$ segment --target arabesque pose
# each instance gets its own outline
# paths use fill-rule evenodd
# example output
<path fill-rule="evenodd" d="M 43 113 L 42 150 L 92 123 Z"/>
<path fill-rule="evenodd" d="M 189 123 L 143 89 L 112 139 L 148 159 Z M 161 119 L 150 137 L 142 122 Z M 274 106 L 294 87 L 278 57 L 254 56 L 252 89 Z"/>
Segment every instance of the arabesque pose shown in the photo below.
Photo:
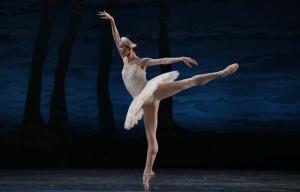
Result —
<path fill-rule="evenodd" d="M 166 65 L 178 62 L 182 62 L 191 68 L 193 64 L 198 66 L 197 62 L 189 57 L 161 58 L 156 59 L 150 58 L 140 58 L 135 51 L 137 44 L 132 42 L 128 37 L 120 37 L 113 17 L 106 12 L 99 11 L 98 15 L 103 19 L 110 21 L 112 30 L 112 35 L 123 62 L 122 77 L 124 83 L 126 87 L 133 99 L 128 110 L 124 126 L 124 128 L 129 130 L 136 125 L 143 115 L 145 131 L 148 145 L 147 152 L 147 157 L 145 167 L 143 174 L 143 183 L 145 190 L 149 190 L 149 181 L 155 174 L 152 169 L 155 158 L 158 151 L 158 144 L 156 136 L 157 124 L 157 117 L 160 100 L 167 98 L 192 87 L 205 85 L 205 84 L 214 79 L 223 78 L 236 72 L 239 67 L 237 63 L 232 64 L 220 71 L 196 75 L 192 77 L 176 81 L 174 80 L 179 76 L 179 71 L 172 71 L 157 76 L 149 80 L 146 79 L 146 71 L 147 67 L 160 64 Z"/>

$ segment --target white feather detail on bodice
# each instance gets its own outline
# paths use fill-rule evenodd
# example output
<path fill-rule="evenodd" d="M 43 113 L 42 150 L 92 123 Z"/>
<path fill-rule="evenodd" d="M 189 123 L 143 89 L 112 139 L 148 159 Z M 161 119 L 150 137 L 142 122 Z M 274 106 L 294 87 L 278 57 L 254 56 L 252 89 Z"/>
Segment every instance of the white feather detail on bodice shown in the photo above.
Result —
<path fill-rule="evenodd" d="M 141 69 L 137 64 L 131 64 L 127 63 L 126 59 L 124 59 L 124 63 L 122 71 L 122 78 L 126 88 L 131 95 L 133 97 L 137 96 L 143 89 L 146 85 L 147 83 L 146 74 L 145 70 Z"/>

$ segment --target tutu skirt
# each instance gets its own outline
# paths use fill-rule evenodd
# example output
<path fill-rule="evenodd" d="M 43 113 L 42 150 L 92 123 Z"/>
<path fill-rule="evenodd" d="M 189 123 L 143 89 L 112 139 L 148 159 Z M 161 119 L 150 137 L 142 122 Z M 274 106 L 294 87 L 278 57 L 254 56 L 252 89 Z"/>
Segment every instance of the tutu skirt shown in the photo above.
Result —
<path fill-rule="evenodd" d="M 131 103 L 127 112 L 126 119 L 124 124 L 124 128 L 128 130 L 132 128 L 137 124 L 138 124 L 138 121 L 142 119 L 143 113 L 142 107 L 147 104 L 151 104 L 155 105 L 156 102 L 160 102 L 154 97 L 154 93 L 157 88 L 159 84 L 173 81 L 178 77 L 179 73 L 178 71 L 173 71 L 165 73 L 164 73 L 155 77 L 148 81 L 144 88 L 143 88 L 139 94 L 134 97 Z"/>

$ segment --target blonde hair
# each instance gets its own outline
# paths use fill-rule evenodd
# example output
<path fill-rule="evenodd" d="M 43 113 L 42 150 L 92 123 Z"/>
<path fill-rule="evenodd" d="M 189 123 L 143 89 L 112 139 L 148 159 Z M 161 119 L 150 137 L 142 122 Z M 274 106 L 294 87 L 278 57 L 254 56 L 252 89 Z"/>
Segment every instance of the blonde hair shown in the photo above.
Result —
<path fill-rule="evenodd" d="M 125 37 L 121 37 L 121 39 L 122 43 L 123 43 L 127 46 L 131 48 L 136 48 L 137 44 L 132 42 L 129 38 Z"/>

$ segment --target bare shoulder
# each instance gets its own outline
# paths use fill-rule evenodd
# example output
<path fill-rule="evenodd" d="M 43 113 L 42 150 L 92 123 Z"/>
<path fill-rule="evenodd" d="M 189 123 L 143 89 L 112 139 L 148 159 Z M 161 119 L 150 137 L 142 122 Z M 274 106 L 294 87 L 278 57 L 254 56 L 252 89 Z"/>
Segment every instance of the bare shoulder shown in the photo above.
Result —
<path fill-rule="evenodd" d="M 140 63 L 143 65 L 148 65 L 149 63 L 152 59 L 153 58 L 145 57 L 143 58 L 141 58 Z"/>
<path fill-rule="evenodd" d="M 159 59 L 149 58 L 150 57 L 146 57 L 142 59 L 144 65 L 148 66 L 153 65 L 159 64 L 164 60 L 160 58 Z"/>
<path fill-rule="evenodd" d="M 149 62 L 151 59 L 152 58 L 145 57 L 144 58 L 140 58 L 138 64 L 142 69 L 144 69 L 148 66 Z"/>

